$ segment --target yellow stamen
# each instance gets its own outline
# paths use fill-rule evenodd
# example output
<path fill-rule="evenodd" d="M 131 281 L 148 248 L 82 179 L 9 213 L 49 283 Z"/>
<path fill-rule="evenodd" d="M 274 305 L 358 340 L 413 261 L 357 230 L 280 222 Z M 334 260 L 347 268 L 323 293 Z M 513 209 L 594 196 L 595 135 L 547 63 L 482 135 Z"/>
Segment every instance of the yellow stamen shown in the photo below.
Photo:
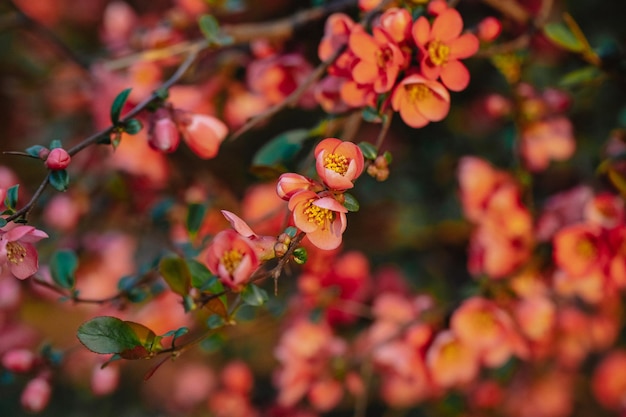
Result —
<path fill-rule="evenodd" d="M 8 260 L 12 263 L 16 265 L 24 261 L 25 257 L 26 259 L 27 252 L 25 248 L 17 242 L 8 242 L 6 246 L 7 256 Z"/>
<path fill-rule="evenodd" d="M 439 66 L 443 65 L 447 63 L 450 52 L 450 47 L 447 45 L 436 40 L 429 43 L 428 48 L 428 52 L 430 59 L 434 65 Z"/>
<path fill-rule="evenodd" d="M 232 274 L 240 264 L 243 258 L 243 254 L 241 251 L 234 249 L 226 252 L 222 255 L 221 262 L 224 266 L 227 271 Z"/>
<path fill-rule="evenodd" d="M 431 90 L 424 84 L 408 84 L 404 86 L 404 87 L 408 94 L 410 102 L 415 103 L 422 101 L 428 98 L 433 94 Z"/>
<path fill-rule="evenodd" d="M 332 154 L 327 154 L 324 159 L 324 167 L 334 171 L 342 175 L 346 173 L 349 165 L 349 161 L 344 155 Z"/>
<path fill-rule="evenodd" d="M 595 246 L 589 239 L 585 239 L 581 241 L 576 245 L 576 253 L 582 257 L 585 258 L 591 258 L 595 256 L 596 250 Z"/>
<path fill-rule="evenodd" d="M 306 205 L 304 210 L 304 214 L 308 216 L 307 220 L 312 223 L 316 223 L 320 228 L 325 229 L 328 222 L 332 222 L 334 218 L 334 213 L 330 210 L 323 208 L 317 206 L 312 204 L 314 200 L 310 200 Z"/>

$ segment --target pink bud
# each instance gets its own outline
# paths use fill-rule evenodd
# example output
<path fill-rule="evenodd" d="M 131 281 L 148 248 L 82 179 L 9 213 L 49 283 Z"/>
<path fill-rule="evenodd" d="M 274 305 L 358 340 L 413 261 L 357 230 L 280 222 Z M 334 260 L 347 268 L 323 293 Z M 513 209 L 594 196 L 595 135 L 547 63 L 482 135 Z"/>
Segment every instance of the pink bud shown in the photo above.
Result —
<path fill-rule="evenodd" d="M 225 139 L 228 133 L 228 129 L 226 125 L 217 118 L 208 115 L 192 114 L 189 118 L 184 138 L 187 144 L 196 155 L 203 159 L 210 159 L 217 155 L 221 142 Z"/>
<path fill-rule="evenodd" d="M 49 401 L 51 393 L 51 387 L 49 381 L 45 378 L 41 377 L 37 377 L 28 382 L 21 395 L 21 404 L 24 409 L 30 412 L 34 412 L 34 413 L 42 411 L 47 405 Z"/>
<path fill-rule="evenodd" d="M 96 395 L 101 396 L 109 394 L 115 390 L 119 382 L 119 366 L 112 365 L 102 368 L 98 363 L 92 372 L 91 381 L 91 389 L 95 396 Z"/>
<path fill-rule="evenodd" d="M 448 8 L 446 1 L 442 0 L 435 0 L 428 3 L 427 10 L 428 14 L 429 14 L 433 16 L 437 16 L 447 10 Z"/>
<path fill-rule="evenodd" d="M 52 170 L 61 170 L 65 169 L 70 164 L 71 158 L 67 151 L 61 148 L 56 148 L 51 150 L 47 158 L 45 163 L 48 168 Z"/>
<path fill-rule="evenodd" d="M 478 28 L 477 35 L 480 40 L 487 42 L 493 41 L 500 35 L 502 28 L 501 22 L 497 18 L 493 17 L 487 17 L 478 24 Z"/>
<path fill-rule="evenodd" d="M 149 135 L 148 143 L 153 149 L 167 153 L 173 152 L 177 149 L 180 142 L 180 136 L 176 124 L 168 116 L 157 120 L 154 125 L 150 137 Z"/>
<path fill-rule="evenodd" d="M 2 358 L 2 365 L 10 371 L 20 373 L 27 372 L 31 370 L 33 365 L 35 361 L 35 355 L 32 351 L 25 349 L 13 349 L 5 353 Z"/>
<path fill-rule="evenodd" d="M 43 147 L 39 150 L 38 154 L 39 158 L 45 161 L 48 157 L 50 153 L 50 150 L 47 148 Z"/>

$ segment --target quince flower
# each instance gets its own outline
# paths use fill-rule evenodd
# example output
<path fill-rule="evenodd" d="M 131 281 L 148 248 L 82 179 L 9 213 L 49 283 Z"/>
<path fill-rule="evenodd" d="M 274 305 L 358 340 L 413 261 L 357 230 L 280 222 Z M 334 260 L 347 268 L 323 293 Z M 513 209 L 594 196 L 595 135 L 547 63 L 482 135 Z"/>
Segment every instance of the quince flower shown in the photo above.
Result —
<path fill-rule="evenodd" d="M 275 257 L 274 247 L 276 243 L 277 239 L 271 236 L 260 236 L 255 233 L 245 221 L 233 213 L 222 209 L 221 214 L 229 221 L 234 230 L 242 236 L 250 240 L 255 248 L 258 257 L 260 261 L 272 259 Z"/>
<path fill-rule="evenodd" d="M 209 159 L 214 158 L 217 154 L 221 143 L 226 137 L 228 133 L 228 127 L 220 120 L 210 115 L 190 114 L 181 118 L 184 133 L 183 138 L 191 150 L 199 157 L 203 159 Z"/>
<path fill-rule="evenodd" d="M 208 269 L 219 278 L 221 282 L 236 291 L 240 291 L 248 283 L 249 279 L 260 263 L 255 249 L 251 241 L 244 237 L 234 230 L 228 229 L 218 233 L 214 238 L 208 249 L 206 257 L 206 261 Z"/>
<path fill-rule="evenodd" d="M 8 231 L 6 226 L 0 230 L 0 276 L 4 275 L 5 272 L 9 272 L 17 278 L 22 280 L 27 278 L 34 274 L 38 269 L 38 255 L 36 250 L 32 244 L 44 238 L 49 237 L 46 233 L 31 226 L 21 226 L 12 227 Z"/>
<path fill-rule="evenodd" d="M 479 49 L 479 42 L 476 36 L 471 34 L 460 35 L 463 28 L 463 21 L 459 12 L 452 8 L 448 8 L 437 16 L 431 27 L 426 17 L 422 16 L 413 24 L 412 33 L 415 42 L 422 52 L 421 69 L 424 76 L 432 81 L 440 77 L 443 84 L 452 91 L 460 91 L 466 88 L 470 78 L 468 70 L 459 60 L 473 55 Z"/>
<path fill-rule="evenodd" d="M 347 209 L 333 197 L 329 195 L 319 195 L 312 191 L 305 190 L 297 193 L 289 200 L 288 207 L 293 213 L 293 220 L 296 227 L 306 233 L 311 243 L 317 247 L 324 250 L 331 250 L 336 248 L 342 243 L 342 234 L 345 230 L 347 226 L 346 215 Z"/>
<path fill-rule="evenodd" d="M 318 174 L 326 186 L 331 189 L 336 191 L 345 190 L 353 187 L 353 181 L 362 173 L 364 166 L 364 158 L 362 152 L 358 146 L 351 142 L 345 141 L 335 138 L 327 138 L 320 142 L 316 147 L 314 152 L 316 159 L 316 168 Z"/>
<path fill-rule="evenodd" d="M 298 192 L 306 190 L 319 191 L 323 189 L 322 185 L 302 175 L 294 173 L 284 173 L 279 178 L 276 188 L 277 193 L 280 198 L 288 201 L 292 196 Z"/>
<path fill-rule="evenodd" d="M 391 100 L 392 107 L 395 111 L 399 111 L 402 119 L 410 126 L 417 128 L 423 127 L 431 121 L 441 121 L 448 113 L 450 105 L 450 97 L 449 93 L 444 86 L 437 82 L 427 79 L 419 74 L 414 74 L 403 79 L 398 85 L 394 91 Z"/>

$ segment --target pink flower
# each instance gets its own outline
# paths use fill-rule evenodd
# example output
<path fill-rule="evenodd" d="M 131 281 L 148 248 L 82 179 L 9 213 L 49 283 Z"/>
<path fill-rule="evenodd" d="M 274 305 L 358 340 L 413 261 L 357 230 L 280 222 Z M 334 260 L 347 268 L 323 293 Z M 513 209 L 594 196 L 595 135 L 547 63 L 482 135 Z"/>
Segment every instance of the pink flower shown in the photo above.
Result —
<path fill-rule="evenodd" d="M 174 152 L 178 148 L 180 141 L 180 135 L 175 122 L 169 117 L 159 117 L 154 123 L 148 135 L 148 143 L 152 149 L 166 153 Z"/>
<path fill-rule="evenodd" d="M 38 230 L 31 226 L 15 226 L 6 231 L 7 225 L 0 232 L 0 270 L 3 272 L 7 271 L 19 279 L 24 279 L 29 277 L 35 273 L 38 269 L 38 255 L 36 250 L 32 244 L 48 236 L 45 232 Z"/>
<path fill-rule="evenodd" d="M 188 118 L 182 122 L 185 134 L 183 138 L 192 151 L 202 159 L 207 159 L 214 158 L 217 154 L 221 143 L 226 137 L 228 133 L 228 128 L 223 122 L 213 116 L 196 114 L 191 114 Z"/>
<path fill-rule="evenodd" d="M 314 190 L 319 187 L 319 191 L 321 191 L 321 184 L 317 184 L 312 180 L 299 174 L 293 173 L 285 173 L 280 176 L 277 185 L 276 190 L 279 197 L 285 200 L 289 200 L 292 196 L 298 192 L 306 190 Z"/>
<path fill-rule="evenodd" d="M 441 84 L 435 81 L 429 80 L 418 74 L 414 74 L 403 79 L 394 90 L 391 100 L 392 107 L 395 111 L 399 111 L 401 117 L 406 124 L 412 127 L 417 128 L 423 127 L 432 121 L 440 121 L 448 114 L 450 106 L 450 95 L 447 89 Z"/>
<path fill-rule="evenodd" d="M 347 227 L 346 216 L 347 209 L 331 196 L 321 196 L 311 191 L 302 191 L 295 194 L 289 201 L 288 207 L 293 213 L 293 219 L 297 228 L 306 233 L 311 243 L 320 249 L 329 250 L 337 248 L 342 243 L 342 234 Z"/>
<path fill-rule="evenodd" d="M 255 233 L 245 221 L 233 213 L 222 209 L 221 214 L 229 221 L 234 230 L 242 236 L 250 240 L 254 246 L 259 260 L 268 260 L 275 257 L 274 247 L 277 241 L 276 237 L 268 236 L 260 236 Z"/>
<path fill-rule="evenodd" d="M 353 187 L 353 181 L 362 173 L 364 165 L 364 158 L 362 152 L 358 146 L 351 142 L 341 140 L 334 138 L 327 138 L 320 142 L 315 149 L 316 165 L 317 173 L 327 187 L 333 190 L 345 190 Z"/>
<path fill-rule="evenodd" d="M 56 148 L 51 150 L 46 159 L 45 164 L 49 169 L 54 170 L 61 170 L 66 169 L 72 159 L 66 150 L 61 148 Z"/>
<path fill-rule="evenodd" d="M 220 232 L 214 238 L 208 249 L 206 260 L 209 270 L 218 277 L 223 284 L 232 288 L 236 291 L 240 291 L 247 283 L 251 275 L 259 267 L 259 261 L 256 250 L 250 240 L 242 236 L 234 230 L 229 229 Z"/>

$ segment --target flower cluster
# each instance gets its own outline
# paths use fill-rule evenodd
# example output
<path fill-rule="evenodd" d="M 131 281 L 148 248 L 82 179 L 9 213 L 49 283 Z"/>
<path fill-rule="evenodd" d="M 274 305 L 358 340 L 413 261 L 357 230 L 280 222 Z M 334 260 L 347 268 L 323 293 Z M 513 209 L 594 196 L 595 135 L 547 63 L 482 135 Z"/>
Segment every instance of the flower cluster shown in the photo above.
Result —
<path fill-rule="evenodd" d="M 335 138 L 326 138 L 316 146 L 314 153 L 317 173 L 323 184 L 298 174 L 292 173 L 281 174 L 277 186 L 277 192 L 280 197 L 289 201 L 288 206 L 293 214 L 293 222 L 297 228 L 306 233 L 308 238 L 312 244 L 321 249 L 330 250 L 339 247 L 342 241 L 342 235 L 347 226 L 346 215 L 348 209 L 342 204 L 345 200 L 344 192 L 353 187 L 353 182 L 362 172 L 364 168 L 364 158 L 362 152 L 358 146 L 352 143 Z"/>
<path fill-rule="evenodd" d="M 318 52 L 320 59 L 326 60 L 347 44 L 347 48 L 329 68 L 329 75 L 318 84 L 315 97 L 327 112 L 340 112 L 352 107 L 370 106 L 378 109 L 378 101 L 381 96 L 386 98 L 384 106 L 390 103 L 393 110 L 399 112 L 405 123 L 416 128 L 422 127 L 432 121 L 440 121 L 448 114 L 450 103 L 450 91 L 460 91 L 466 88 L 469 82 L 469 72 L 460 60 L 471 56 L 478 50 L 479 42 L 475 35 L 468 33 L 462 34 L 463 22 L 461 15 L 442 1 L 435 1 L 430 4 L 428 9 L 431 16 L 435 16 L 433 23 L 424 15 L 413 21 L 408 10 L 400 8 L 387 9 L 374 24 L 370 35 L 362 25 L 352 21 L 350 17 L 340 13 L 330 16 L 326 24 L 325 35 L 320 44 Z"/>

